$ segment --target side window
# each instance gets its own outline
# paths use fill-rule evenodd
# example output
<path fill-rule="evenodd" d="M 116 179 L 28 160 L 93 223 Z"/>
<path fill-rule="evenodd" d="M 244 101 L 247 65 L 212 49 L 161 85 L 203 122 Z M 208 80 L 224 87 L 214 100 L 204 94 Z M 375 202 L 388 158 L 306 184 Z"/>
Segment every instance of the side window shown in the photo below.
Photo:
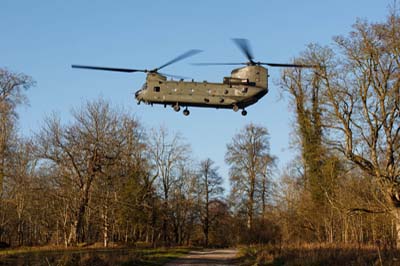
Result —
<path fill-rule="evenodd" d="M 242 93 L 247 93 L 248 92 L 248 88 L 246 87 L 242 89 Z"/>
<path fill-rule="evenodd" d="M 155 86 L 153 90 L 155 91 L 153 92 L 160 92 L 160 87 L 159 86 Z"/>

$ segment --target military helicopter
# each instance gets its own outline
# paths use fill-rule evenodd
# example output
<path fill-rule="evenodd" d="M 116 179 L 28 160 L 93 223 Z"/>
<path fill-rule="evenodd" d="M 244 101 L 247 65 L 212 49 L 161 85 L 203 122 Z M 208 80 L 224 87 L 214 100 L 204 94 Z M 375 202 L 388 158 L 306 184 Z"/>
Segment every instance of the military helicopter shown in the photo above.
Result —
<path fill-rule="evenodd" d="M 200 50 L 191 50 L 160 66 L 151 70 L 143 69 L 131 69 L 76 65 L 72 65 L 73 68 L 78 68 L 132 73 L 133 72 L 142 72 L 147 73 L 146 82 L 135 94 L 138 104 L 142 102 L 146 104 L 160 104 L 165 106 L 171 106 L 177 113 L 184 106 L 183 114 L 187 117 L 190 113 L 188 107 L 198 107 L 231 109 L 236 112 L 241 108 L 243 117 L 247 115 L 245 108 L 255 103 L 268 93 L 268 69 L 262 66 L 267 65 L 273 67 L 294 67 L 311 68 L 317 66 L 298 64 L 284 64 L 276 63 L 256 62 L 250 48 L 248 39 L 237 39 L 232 39 L 248 60 L 247 62 L 237 63 L 198 63 L 193 65 L 245 65 L 243 67 L 232 70 L 231 76 L 224 78 L 222 83 L 186 81 L 185 82 L 183 77 L 159 73 L 160 69 L 201 52 Z M 180 80 L 167 80 L 167 76 L 174 78 L 178 77 Z"/>

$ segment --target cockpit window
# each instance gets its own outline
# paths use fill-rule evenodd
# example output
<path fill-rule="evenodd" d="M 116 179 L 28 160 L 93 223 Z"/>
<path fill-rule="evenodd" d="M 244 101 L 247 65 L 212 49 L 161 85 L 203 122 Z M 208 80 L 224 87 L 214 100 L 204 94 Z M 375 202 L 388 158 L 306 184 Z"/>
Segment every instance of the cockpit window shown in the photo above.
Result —
<path fill-rule="evenodd" d="M 144 83 L 142 87 L 142 90 L 146 90 L 147 88 L 147 83 Z"/>
<path fill-rule="evenodd" d="M 159 86 L 155 86 L 154 88 L 154 92 L 160 92 L 160 87 Z"/>

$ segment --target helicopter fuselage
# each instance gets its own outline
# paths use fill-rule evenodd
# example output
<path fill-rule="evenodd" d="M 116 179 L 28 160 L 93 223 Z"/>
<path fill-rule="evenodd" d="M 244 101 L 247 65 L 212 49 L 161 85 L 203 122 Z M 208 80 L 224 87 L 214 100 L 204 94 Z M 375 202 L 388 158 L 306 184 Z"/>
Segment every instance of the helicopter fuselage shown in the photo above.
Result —
<path fill-rule="evenodd" d="M 225 77 L 222 83 L 214 83 L 205 81 L 201 82 L 178 80 L 180 81 L 170 81 L 164 76 L 157 73 L 147 73 L 146 83 L 142 87 L 135 95 L 138 103 L 143 102 L 147 104 L 160 104 L 165 106 L 170 105 L 178 112 L 181 107 L 190 107 L 188 106 L 200 107 L 232 109 L 236 111 L 239 109 L 243 109 L 250 105 L 254 104 L 268 92 L 268 70 L 262 66 L 256 65 L 252 65 L 232 70 L 230 77 Z"/>
<path fill-rule="evenodd" d="M 187 116 L 190 113 L 188 107 L 193 106 L 197 107 L 233 109 L 235 112 L 242 108 L 242 116 L 247 114 L 245 108 L 255 103 L 268 93 L 268 69 L 262 66 L 280 67 L 321 68 L 317 65 L 295 64 L 287 64 L 255 61 L 248 40 L 240 38 L 232 39 L 247 59 L 247 62 L 231 63 L 198 63 L 193 65 L 246 65 L 243 67 L 235 69 L 231 72 L 231 76 L 224 78 L 222 83 L 206 82 L 184 81 L 184 79 L 176 81 L 167 79 L 168 74 L 162 74 L 158 71 L 177 62 L 201 52 L 202 50 L 192 49 L 180 55 L 156 68 L 148 69 L 138 69 L 80 65 L 71 65 L 74 68 L 109 71 L 131 73 L 138 72 L 147 73 L 146 82 L 135 94 L 138 104 L 142 102 L 152 105 L 154 104 L 169 105 L 177 112 L 184 106 L 183 114 Z"/>

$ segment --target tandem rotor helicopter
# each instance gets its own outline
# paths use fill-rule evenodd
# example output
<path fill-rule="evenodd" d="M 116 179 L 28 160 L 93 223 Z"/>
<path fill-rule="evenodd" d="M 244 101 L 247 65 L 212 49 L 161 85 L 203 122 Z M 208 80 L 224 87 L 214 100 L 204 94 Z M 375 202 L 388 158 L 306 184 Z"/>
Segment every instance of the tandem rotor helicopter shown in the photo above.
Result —
<path fill-rule="evenodd" d="M 201 50 L 190 50 L 157 68 L 149 70 L 145 69 L 133 69 L 78 65 L 72 65 L 73 68 L 122 72 L 128 73 L 139 72 L 143 72 L 147 74 L 146 80 L 141 89 L 134 93 L 139 105 L 142 102 L 146 104 L 160 104 L 165 106 L 171 106 L 178 113 L 183 106 L 183 114 L 187 117 L 190 113 L 187 107 L 198 107 L 231 109 L 236 112 L 241 108 L 243 117 L 247 115 L 245 108 L 255 103 L 268 93 L 268 69 L 262 66 L 264 65 L 275 67 L 291 67 L 312 68 L 319 67 L 314 65 L 269 63 L 254 61 L 254 57 L 247 39 L 239 39 L 237 38 L 232 40 L 237 45 L 248 61 L 240 63 L 198 63 L 193 65 L 245 65 L 242 67 L 232 70 L 231 76 L 224 78 L 222 83 L 186 81 L 185 82 L 183 77 L 165 74 L 158 72 L 161 69 L 186 58 L 201 52 Z M 180 80 L 167 80 L 167 77 L 177 78 Z"/>

